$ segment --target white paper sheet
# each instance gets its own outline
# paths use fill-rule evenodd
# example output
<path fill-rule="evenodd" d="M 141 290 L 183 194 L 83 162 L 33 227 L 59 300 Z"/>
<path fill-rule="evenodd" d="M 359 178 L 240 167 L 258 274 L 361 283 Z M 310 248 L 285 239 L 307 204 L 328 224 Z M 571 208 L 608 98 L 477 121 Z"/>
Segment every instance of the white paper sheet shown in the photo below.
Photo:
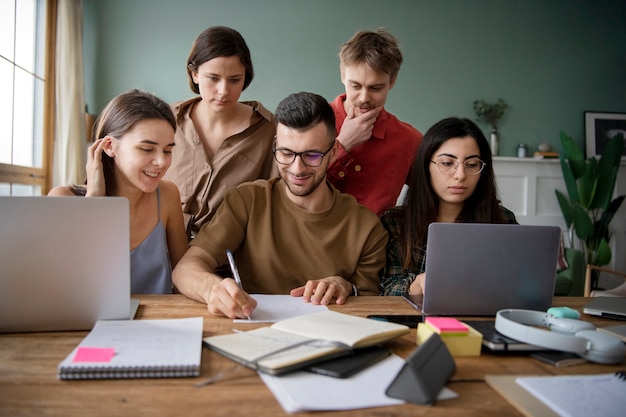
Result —
<path fill-rule="evenodd" d="M 260 377 L 272 392 L 285 411 L 291 413 L 302 411 L 322 411 L 359 409 L 403 404 L 404 401 L 386 396 L 385 392 L 406 361 L 394 354 L 383 360 L 347 379 L 336 378 L 300 371 L 281 376 L 275 376 L 259 373 Z M 456 393 L 444 387 L 437 400 L 459 397 Z"/>
<path fill-rule="evenodd" d="M 626 382 L 615 374 L 610 374 L 586 375 L 571 375 L 524 377 L 517 378 L 516 382 L 561 416 L 568 417 L 585 417 L 589 416 L 622 417 L 626 408 Z"/>
<path fill-rule="evenodd" d="M 257 306 L 251 315 L 250 320 L 246 319 L 235 319 L 234 323 L 247 323 L 276 322 L 285 319 L 301 315 L 313 313 L 328 310 L 327 306 L 319 305 L 315 305 L 303 302 L 302 297 L 293 297 L 289 295 L 280 295 L 250 294 L 257 302 Z"/>

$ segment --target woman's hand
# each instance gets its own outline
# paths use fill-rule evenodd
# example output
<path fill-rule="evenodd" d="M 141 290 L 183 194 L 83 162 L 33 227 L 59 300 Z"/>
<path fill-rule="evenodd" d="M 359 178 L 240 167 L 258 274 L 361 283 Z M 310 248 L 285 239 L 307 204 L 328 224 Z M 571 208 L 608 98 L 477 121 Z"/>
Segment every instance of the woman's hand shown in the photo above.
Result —
<path fill-rule="evenodd" d="M 88 160 L 86 165 L 87 179 L 87 190 L 86 195 L 87 197 L 94 196 L 106 196 L 106 188 L 102 160 L 102 154 L 106 140 L 111 140 L 107 138 L 97 139 L 88 149 Z"/>
<path fill-rule="evenodd" d="M 424 292 L 424 288 L 426 276 L 425 273 L 421 273 L 416 276 L 416 278 L 411 284 L 409 288 L 409 294 L 416 295 L 422 295 Z"/>

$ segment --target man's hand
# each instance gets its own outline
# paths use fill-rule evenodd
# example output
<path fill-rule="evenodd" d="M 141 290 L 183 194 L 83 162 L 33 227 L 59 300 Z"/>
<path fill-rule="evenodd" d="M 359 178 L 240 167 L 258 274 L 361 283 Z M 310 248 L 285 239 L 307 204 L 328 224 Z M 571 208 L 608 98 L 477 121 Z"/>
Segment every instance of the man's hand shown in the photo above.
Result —
<path fill-rule="evenodd" d="M 352 285 L 346 280 L 339 276 L 333 276 L 322 279 L 307 281 L 306 285 L 291 290 L 290 295 L 296 297 L 303 297 L 303 302 L 309 302 L 316 305 L 327 305 L 331 303 L 333 299 L 336 299 L 336 304 L 343 304 L 352 291 Z"/>
<path fill-rule="evenodd" d="M 210 313 L 217 316 L 225 316 L 233 319 L 240 318 L 249 318 L 258 303 L 251 296 L 241 289 L 234 279 L 226 278 L 219 283 L 213 286 L 208 293 L 207 299 L 207 308 Z"/>
<path fill-rule="evenodd" d="M 372 134 L 374 124 L 382 108 L 382 107 L 374 108 L 363 114 L 356 115 L 354 108 L 350 106 L 347 112 L 347 116 L 336 139 L 342 146 L 348 152 L 355 147 L 369 140 Z"/>

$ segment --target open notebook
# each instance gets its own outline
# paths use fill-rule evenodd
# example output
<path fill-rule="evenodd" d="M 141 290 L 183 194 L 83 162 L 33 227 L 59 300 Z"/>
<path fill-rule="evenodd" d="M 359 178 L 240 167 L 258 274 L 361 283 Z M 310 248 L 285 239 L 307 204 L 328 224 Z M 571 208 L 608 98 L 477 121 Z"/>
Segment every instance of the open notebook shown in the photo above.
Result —
<path fill-rule="evenodd" d="M 135 312 L 137 301 L 131 308 L 130 289 L 129 216 L 128 202 L 125 198 L 109 197 L 0 197 L 0 264 L 2 268 L 2 278 L 0 282 L 0 332 L 60 331 L 65 330 L 89 330 L 98 319 L 130 319 Z"/>
<path fill-rule="evenodd" d="M 351 349 L 376 345 L 410 332 L 407 326 L 363 318 L 332 311 L 322 311 L 315 313 L 302 315 L 279 321 L 268 327 L 263 327 L 244 332 L 206 337 L 202 340 L 207 347 L 245 366 L 270 374 L 280 374 L 300 369 L 317 362 L 350 353 Z"/>

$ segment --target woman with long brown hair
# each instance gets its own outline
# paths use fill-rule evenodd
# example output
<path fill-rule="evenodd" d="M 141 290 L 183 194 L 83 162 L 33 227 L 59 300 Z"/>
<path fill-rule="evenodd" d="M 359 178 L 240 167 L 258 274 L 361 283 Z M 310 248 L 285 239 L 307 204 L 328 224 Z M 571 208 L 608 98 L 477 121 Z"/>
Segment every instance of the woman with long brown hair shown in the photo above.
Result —
<path fill-rule="evenodd" d="M 422 294 L 425 280 L 425 267 L 428 226 L 434 222 L 485 223 L 517 223 L 513 213 L 501 205 L 498 199 L 491 153 L 488 142 L 481 130 L 472 120 L 452 117 L 439 121 L 426 132 L 413 165 L 405 205 L 388 210 L 381 219 L 389 235 L 386 264 L 381 275 L 382 295 Z"/>

